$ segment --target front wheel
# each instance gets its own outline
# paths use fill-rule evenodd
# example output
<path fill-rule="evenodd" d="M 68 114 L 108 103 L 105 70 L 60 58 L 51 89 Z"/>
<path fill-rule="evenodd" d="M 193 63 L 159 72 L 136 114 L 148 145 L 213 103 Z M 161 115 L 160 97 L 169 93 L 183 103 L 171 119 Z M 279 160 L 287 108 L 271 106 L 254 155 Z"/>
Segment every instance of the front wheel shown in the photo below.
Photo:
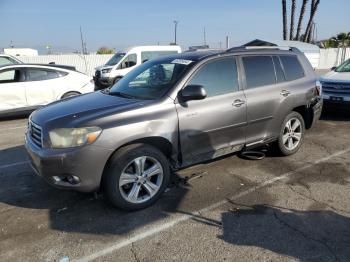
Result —
<path fill-rule="evenodd" d="M 278 150 L 280 154 L 285 155 L 283 156 L 291 155 L 297 152 L 301 146 L 304 137 L 305 131 L 305 124 L 303 118 L 299 113 L 295 112 L 291 112 L 291 113 L 287 115 L 282 125 L 277 143 L 276 144 Z"/>
<path fill-rule="evenodd" d="M 143 144 L 133 144 L 125 147 L 117 151 L 110 161 L 108 168 L 104 177 L 103 183 L 105 194 L 110 203 L 117 207 L 128 210 L 135 210 L 144 208 L 152 204 L 157 201 L 166 188 L 168 184 L 170 176 L 170 170 L 167 159 L 158 149 L 152 146 Z"/>

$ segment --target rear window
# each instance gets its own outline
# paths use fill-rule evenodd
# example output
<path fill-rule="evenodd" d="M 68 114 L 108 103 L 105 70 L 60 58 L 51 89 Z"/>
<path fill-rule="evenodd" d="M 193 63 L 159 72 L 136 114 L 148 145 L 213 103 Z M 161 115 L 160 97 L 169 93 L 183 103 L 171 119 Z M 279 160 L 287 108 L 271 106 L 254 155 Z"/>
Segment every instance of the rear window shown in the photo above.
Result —
<path fill-rule="evenodd" d="M 284 70 L 286 77 L 287 81 L 290 81 L 302 78 L 303 76 L 304 78 L 304 72 L 302 67 L 297 57 L 298 56 L 280 56 L 280 59 L 284 68 Z"/>
<path fill-rule="evenodd" d="M 246 78 L 247 88 L 253 88 L 267 85 L 271 85 L 276 83 L 276 79 L 273 61 L 272 62 L 272 57 L 268 56 L 251 56 L 247 57 L 243 57 L 243 62 Z"/>

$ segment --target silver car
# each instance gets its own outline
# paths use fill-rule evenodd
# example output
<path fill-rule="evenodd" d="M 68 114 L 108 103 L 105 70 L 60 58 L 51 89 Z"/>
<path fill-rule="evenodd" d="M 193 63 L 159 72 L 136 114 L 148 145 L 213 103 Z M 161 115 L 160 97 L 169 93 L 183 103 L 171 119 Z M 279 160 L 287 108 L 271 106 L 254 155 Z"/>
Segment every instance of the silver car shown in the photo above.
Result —
<path fill-rule="evenodd" d="M 141 65 L 129 73 L 111 88 L 55 102 L 36 111 L 30 116 L 26 140 L 26 147 L 31 159 L 33 168 L 50 184 L 56 187 L 86 192 L 95 191 L 101 189 L 112 204 L 123 209 L 132 210 L 143 208 L 155 202 L 165 190 L 173 171 L 224 155 L 269 143 L 274 144 L 282 155 L 289 155 L 297 152 L 303 141 L 305 130 L 310 128 L 320 115 L 322 107 L 322 100 L 314 71 L 306 58 L 299 50 L 259 49 L 234 48 L 223 52 L 197 52 L 172 55 L 151 60 Z"/>

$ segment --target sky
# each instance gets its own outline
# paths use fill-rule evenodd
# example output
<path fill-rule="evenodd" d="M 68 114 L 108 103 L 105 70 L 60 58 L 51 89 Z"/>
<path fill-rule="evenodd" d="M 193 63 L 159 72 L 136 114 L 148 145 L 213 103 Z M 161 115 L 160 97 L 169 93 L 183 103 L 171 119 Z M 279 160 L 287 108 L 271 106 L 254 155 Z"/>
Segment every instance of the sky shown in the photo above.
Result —
<path fill-rule="evenodd" d="M 0 48 L 9 47 L 11 42 L 16 47 L 28 47 L 37 49 L 42 53 L 46 52 L 45 46 L 50 45 L 55 53 L 81 50 L 80 31 L 81 26 L 88 51 L 95 51 L 103 45 L 121 51 L 130 46 L 142 45 L 167 44 L 174 41 L 174 20 L 179 20 L 177 34 L 178 43 L 185 49 L 192 45 L 200 45 L 204 43 L 204 26 L 206 33 L 206 42 L 213 48 L 224 46 L 226 36 L 230 36 L 230 45 L 235 46 L 257 38 L 274 40 L 282 38 L 282 25 L 281 4 L 280 0 L 188 0 L 130 0 L 126 1 L 118 0 L 7 0 L 0 0 Z M 325 39 L 344 31 L 350 33 L 350 21 L 349 16 L 350 0 L 321 0 L 316 18 L 317 35 L 318 39 Z M 301 0 L 297 0 L 297 18 L 301 4 Z M 309 10 L 308 7 L 305 18 L 308 18 Z"/>

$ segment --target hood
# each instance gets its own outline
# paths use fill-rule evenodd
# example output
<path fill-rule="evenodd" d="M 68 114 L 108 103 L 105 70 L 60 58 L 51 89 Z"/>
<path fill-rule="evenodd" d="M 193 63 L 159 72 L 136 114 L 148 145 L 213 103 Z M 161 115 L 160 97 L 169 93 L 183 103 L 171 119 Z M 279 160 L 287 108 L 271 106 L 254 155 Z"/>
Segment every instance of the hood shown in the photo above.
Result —
<path fill-rule="evenodd" d="M 74 127 L 99 118 L 105 116 L 122 112 L 140 107 L 150 103 L 150 101 L 130 99 L 109 95 L 99 91 L 82 95 L 81 95 L 54 102 L 35 111 L 31 116 L 31 120 L 35 123 L 41 126 L 47 126 Z"/>
<path fill-rule="evenodd" d="M 350 83 L 350 72 L 338 72 L 333 71 L 329 72 L 325 75 L 321 77 L 321 81 L 329 82 L 333 82 Z"/>
<path fill-rule="evenodd" d="M 115 66 L 111 66 L 107 65 L 109 66 L 103 65 L 96 67 L 95 70 L 109 69 L 110 67 L 111 69 Z"/>

